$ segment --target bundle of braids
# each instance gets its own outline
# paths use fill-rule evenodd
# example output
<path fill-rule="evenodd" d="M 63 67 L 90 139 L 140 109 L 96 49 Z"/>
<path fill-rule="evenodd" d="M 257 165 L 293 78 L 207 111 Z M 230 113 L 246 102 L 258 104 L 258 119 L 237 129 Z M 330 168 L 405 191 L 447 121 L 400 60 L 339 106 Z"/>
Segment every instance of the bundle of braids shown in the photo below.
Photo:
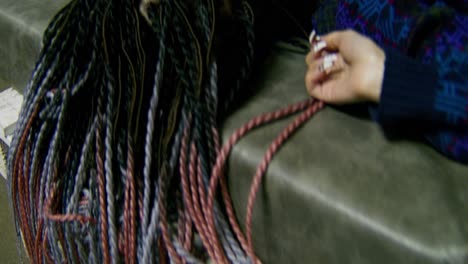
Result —
<path fill-rule="evenodd" d="M 216 263 L 260 263 L 253 249 L 251 234 L 251 215 L 256 190 L 272 156 L 282 142 L 302 123 L 323 105 L 311 99 L 297 105 L 253 119 L 238 131 L 221 147 L 217 123 L 247 79 L 252 66 L 254 37 L 254 15 L 248 2 L 244 0 L 230 2 L 213 0 L 74 0 L 57 13 L 44 33 L 43 48 L 28 86 L 7 162 L 10 194 L 18 230 L 30 259 L 35 263 L 203 263 L 209 261 Z M 304 111 L 279 137 L 272 145 L 257 173 L 252 187 L 245 236 L 237 223 L 223 174 L 224 163 L 231 148 L 243 135 L 257 126 L 299 111 Z"/>

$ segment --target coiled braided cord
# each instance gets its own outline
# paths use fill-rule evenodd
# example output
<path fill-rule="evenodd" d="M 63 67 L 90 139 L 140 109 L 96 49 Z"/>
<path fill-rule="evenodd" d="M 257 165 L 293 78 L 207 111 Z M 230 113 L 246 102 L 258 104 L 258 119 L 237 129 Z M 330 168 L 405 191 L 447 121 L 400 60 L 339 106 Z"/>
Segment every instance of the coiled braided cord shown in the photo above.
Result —
<path fill-rule="evenodd" d="M 181 148 L 187 150 L 190 157 L 183 151 L 180 156 L 180 170 L 183 192 L 183 197 L 186 209 L 183 215 L 189 217 L 195 226 L 208 253 L 215 263 L 228 263 L 218 239 L 214 215 L 215 194 L 220 183 L 223 200 L 228 216 L 229 221 L 243 249 L 254 263 L 261 263 L 255 254 L 252 241 L 252 217 L 255 199 L 262 178 L 275 154 L 286 140 L 302 125 L 323 107 L 323 103 L 310 98 L 303 102 L 297 103 L 277 111 L 261 115 L 252 119 L 235 131 L 223 147 L 218 150 L 217 159 L 212 171 L 208 192 L 206 193 L 201 175 L 200 159 L 197 154 L 196 144 L 192 142 L 188 147 L 188 128 L 184 131 Z M 223 174 L 223 168 L 230 152 L 237 142 L 251 131 L 258 127 L 289 116 L 298 112 L 302 113 L 285 127 L 269 147 L 253 178 L 249 193 L 245 223 L 247 239 L 245 238 L 237 222 L 227 186 Z M 185 249 L 190 250 L 193 232 L 189 228 L 179 235 Z M 171 246 L 170 252 L 176 261 L 182 261 L 174 246 Z M 167 229 L 167 223 L 162 233 L 168 243 L 170 234 Z"/>
<path fill-rule="evenodd" d="M 195 171 L 196 165 L 196 148 L 193 143 L 191 147 L 190 168 L 190 191 L 187 182 L 188 180 L 186 175 L 181 173 L 185 194 L 184 199 L 188 205 L 189 214 L 193 216 L 193 220 L 198 229 L 203 231 L 200 233 L 204 241 L 209 240 L 205 243 L 215 248 L 218 243 L 217 239 L 213 214 L 213 205 L 218 184 L 220 183 L 223 200 L 228 216 L 231 225 L 240 243 L 245 251 L 255 263 L 260 263 L 254 252 L 252 240 L 252 217 L 255 199 L 261 180 L 267 169 L 274 155 L 288 138 L 302 125 L 324 106 L 323 102 L 317 101 L 313 99 L 308 100 L 294 104 L 274 112 L 263 114 L 252 119 L 235 131 L 221 149 L 219 149 L 215 165 L 213 168 L 207 196 L 197 180 L 200 176 L 200 172 Z M 247 240 L 244 236 L 237 222 L 227 186 L 223 174 L 224 166 L 229 154 L 236 143 L 251 131 L 261 126 L 286 117 L 299 112 L 302 113 L 282 130 L 275 140 L 270 145 L 262 161 L 259 165 L 253 178 L 248 197 L 247 212 L 245 222 Z M 211 254 L 216 263 L 226 263 L 226 260 L 212 252 Z M 185 155 L 181 155 L 181 166 L 184 166 L 186 159 Z M 180 169 L 184 171 L 185 167 Z M 221 255 L 222 251 L 217 253 Z"/>
<path fill-rule="evenodd" d="M 313 98 L 308 100 L 295 104 L 274 112 L 264 114 L 252 119 L 233 133 L 227 142 L 218 153 L 218 157 L 212 172 L 212 176 L 210 182 L 207 207 L 208 213 L 208 219 L 210 219 L 210 228 L 213 228 L 212 215 L 213 214 L 212 205 L 214 200 L 218 182 L 221 182 L 221 186 L 222 194 L 230 222 L 243 248 L 255 262 L 259 262 L 254 252 L 252 241 L 252 214 L 256 195 L 262 179 L 273 157 L 284 142 L 288 138 L 303 124 L 309 119 L 319 110 L 323 107 L 323 102 L 315 101 Z M 234 145 L 243 137 L 252 130 L 258 127 L 280 119 L 300 111 L 303 111 L 295 120 L 285 127 L 269 147 L 262 161 L 258 166 L 250 188 L 247 207 L 247 213 L 245 223 L 247 241 L 243 236 L 237 223 L 225 181 L 223 177 L 223 169 L 227 158 Z"/>

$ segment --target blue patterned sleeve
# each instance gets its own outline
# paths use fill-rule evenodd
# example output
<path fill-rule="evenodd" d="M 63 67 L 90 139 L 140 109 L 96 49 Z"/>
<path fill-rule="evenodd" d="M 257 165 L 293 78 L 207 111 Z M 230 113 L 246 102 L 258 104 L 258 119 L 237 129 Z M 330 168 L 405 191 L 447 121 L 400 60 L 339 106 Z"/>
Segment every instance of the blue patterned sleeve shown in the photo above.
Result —
<path fill-rule="evenodd" d="M 468 56 L 466 51 L 468 26 L 467 16 L 462 15 L 454 17 L 449 26 L 445 27 L 424 45 L 423 49 L 417 60 L 385 47 L 386 54 L 385 71 L 381 97 L 377 112 L 377 120 L 386 132 L 408 132 L 421 135 L 443 154 L 463 163 L 468 163 Z"/>

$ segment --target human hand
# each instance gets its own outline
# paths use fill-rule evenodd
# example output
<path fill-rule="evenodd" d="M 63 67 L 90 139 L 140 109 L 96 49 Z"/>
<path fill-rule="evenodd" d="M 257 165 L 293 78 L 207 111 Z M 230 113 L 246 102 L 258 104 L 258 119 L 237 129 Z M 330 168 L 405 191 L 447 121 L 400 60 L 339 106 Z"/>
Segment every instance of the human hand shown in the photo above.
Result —
<path fill-rule="evenodd" d="M 312 49 L 306 57 L 306 62 L 308 66 L 308 70 L 306 74 L 305 81 L 308 93 L 312 96 L 327 103 L 336 104 L 343 104 L 367 101 L 378 102 L 380 97 L 384 71 L 385 54 L 383 50 L 370 39 L 352 30 L 346 30 L 344 31 L 336 31 L 321 37 L 321 40 L 312 44 Z"/>

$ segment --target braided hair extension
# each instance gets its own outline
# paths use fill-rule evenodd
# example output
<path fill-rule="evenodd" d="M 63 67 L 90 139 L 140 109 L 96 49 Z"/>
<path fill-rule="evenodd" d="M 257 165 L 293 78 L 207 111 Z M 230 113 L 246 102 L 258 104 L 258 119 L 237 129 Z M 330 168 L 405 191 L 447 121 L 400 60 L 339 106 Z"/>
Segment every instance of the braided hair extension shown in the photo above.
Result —
<path fill-rule="evenodd" d="M 31 260 L 35 262 L 81 261 L 110 263 L 163 262 L 168 260 L 190 262 L 196 259 L 204 261 L 209 257 L 224 262 L 226 253 L 231 262 L 247 259 L 233 235 L 221 210 L 216 208 L 216 232 L 208 235 L 220 237 L 221 244 L 209 245 L 211 239 L 196 227 L 206 229 L 206 219 L 200 219 L 204 225 L 193 225 L 187 210 L 186 190 L 177 191 L 182 182 L 179 177 L 179 155 L 187 157 L 181 168 L 190 162 L 191 174 L 197 165 L 200 175 L 196 179 L 200 193 L 207 193 L 207 186 L 219 143 L 217 128 L 219 104 L 226 105 L 227 100 L 219 99 L 218 76 L 226 75 L 217 66 L 217 56 L 225 47 L 221 44 L 237 41 L 253 46 L 253 16 L 245 0 L 229 6 L 232 21 L 237 21 L 238 32 L 245 33 L 216 44 L 214 40 L 221 30 L 216 27 L 216 19 L 223 3 L 214 0 L 178 1 L 74 0 L 57 13 L 44 33 L 43 49 L 25 93 L 25 99 L 8 157 L 9 181 L 12 203 L 20 232 Z M 222 84 L 225 91 L 239 89 L 241 83 L 246 80 L 253 58 L 249 52 L 250 57 L 233 63 L 233 67 L 243 70 L 241 75 L 228 77 L 236 80 L 235 85 Z M 203 243 L 195 243 L 198 236 L 205 238 Z M 180 239 L 175 236 L 176 230 L 182 230 Z M 242 55 L 241 47 L 235 51 Z"/>
<path fill-rule="evenodd" d="M 299 126 L 313 115 L 324 104 L 310 100 L 252 120 L 233 135 L 222 148 L 217 124 L 242 88 L 251 71 L 254 58 L 254 13 L 247 0 L 228 1 L 208 0 L 73 0 L 53 18 L 44 34 L 43 48 L 26 90 L 25 98 L 8 155 L 8 183 L 16 223 L 28 254 L 32 262 L 103 263 L 204 263 L 210 260 L 215 263 L 261 263 L 254 251 L 251 233 L 251 221 L 255 194 L 268 164 L 279 147 Z M 231 148 L 242 136 L 255 127 L 301 111 L 301 115 L 283 131 L 268 151 L 255 176 L 248 201 L 245 236 L 238 224 L 223 174 L 224 163 Z M 218 187 L 221 194 L 216 200 Z"/>

